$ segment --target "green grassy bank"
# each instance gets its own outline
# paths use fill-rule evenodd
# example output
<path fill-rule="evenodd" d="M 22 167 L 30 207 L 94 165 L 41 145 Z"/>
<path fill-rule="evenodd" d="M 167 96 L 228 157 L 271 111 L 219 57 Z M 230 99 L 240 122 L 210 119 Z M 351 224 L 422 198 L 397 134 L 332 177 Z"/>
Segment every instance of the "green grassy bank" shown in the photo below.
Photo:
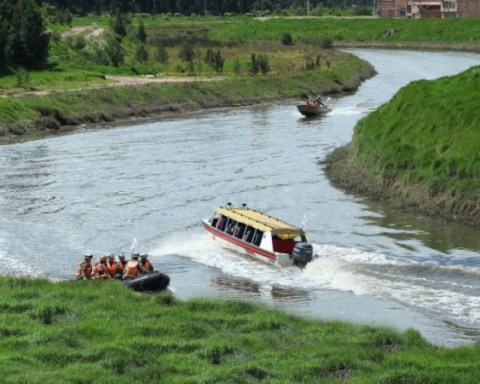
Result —
<path fill-rule="evenodd" d="M 274 310 L 240 301 L 217 301 L 202 299 L 180 301 L 167 294 L 157 295 L 138 295 L 115 281 L 91 281 L 52 283 L 46 280 L 0 277 L 0 363 L 3 383 L 221 383 L 415 383 L 476 383 L 480 367 L 480 345 L 450 349 L 433 347 L 414 330 L 399 334 L 389 329 L 336 322 L 325 323 L 303 319 Z"/>
<path fill-rule="evenodd" d="M 201 109 L 222 107 L 236 105 L 246 105 L 287 98 L 305 98 L 319 92 L 323 94 L 330 94 L 353 91 L 360 85 L 363 80 L 374 75 L 375 71 L 371 65 L 353 56 L 348 55 L 328 68 L 298 72 L 292 75 L 262 76 L 251 77 L 233 76 L 221 81 L 184 83 L 175 85 L 155 84 L 133 87 L 115 88 L 81 92 L 71 92 L 41 97 L 0 98 L 0 132 L 7 136 L 38 133 L 58 130 L 63 126 L 73 126 L 85 123 L 102 123 L 136 117 L 144 117 L 166 113 L 183 113 Z"/>
<path fill-rule="evenodd" d="M 469 45 L 474 46 L 480 46 L 480 24 L 476 18 L 426 19 L 413 20 L 409 19 L 392 19 L 358 18 L 354 19 L 340 18 L 323 18 L 301 19 L 295 20 L 278 18 L 261 22 L 257 20 L 246 20 L 242 22 L 232 23 L 217 26 L 210 34 L 213 38 L 235 40 L 240 36 L 244 39 L 265 40 L 280 40 L 282 32 L 290 32 L 296 41 L 314 41 L 324 37 L 330 37 L 336 45 L 344 43 L 373 43 L 398 45 L 400 43 L 404 43 L 406 47 L 414 48 L 418 43 L 426 47 L 428 43 L 433 47 L 447 44 L 451 46 L 458 45 L 467 49 Z M 385 31 L 389 29 L 393 29 L 394 33 L 385 38 Z"/>
<path fill-rule="evenodd" d="M 338 149 L 327 160 L 327 171 L 333 181 L 337 184 L 374 198 L 385 198 L 397 205 L 418 210 L 424 213 L 480 227 L 480 110 L 477 105 L 480 95 L 480 67 L 474 67 L 460 74 L 431 81 L 416 81 L 401 89 L 391 101 L 360 121 L 356 127 L 353 140 L 348 147 Z"/>

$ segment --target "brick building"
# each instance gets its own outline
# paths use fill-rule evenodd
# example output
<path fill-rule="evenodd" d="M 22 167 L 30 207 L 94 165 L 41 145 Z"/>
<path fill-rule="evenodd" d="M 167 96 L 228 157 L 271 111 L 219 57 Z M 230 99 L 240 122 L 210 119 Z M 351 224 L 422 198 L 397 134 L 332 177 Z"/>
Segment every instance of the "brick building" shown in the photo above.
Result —
<path fill-rule="evenodd" d="M 376 0 L 375 7 L 376 14 L 380 17 L 385 18 L 402 18 L 406 16 L 406 12 L 407 0 Z"/>
<path fill-rule="evenodd" d="M 376 14 L 380 17 L 385 18 L 426 18 L 424 17 L 437 18 L 464 17 L 480 17 L 480 0 L 376 0 L 375 5 Z"/>

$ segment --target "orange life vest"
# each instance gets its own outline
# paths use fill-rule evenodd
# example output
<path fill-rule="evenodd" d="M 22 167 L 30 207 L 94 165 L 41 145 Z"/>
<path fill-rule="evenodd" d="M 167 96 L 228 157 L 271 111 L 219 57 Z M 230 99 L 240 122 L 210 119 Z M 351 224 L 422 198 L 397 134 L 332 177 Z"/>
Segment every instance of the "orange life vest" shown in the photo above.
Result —
<path fill-rule="evenodd" d="M 130 260 L 127 264 L 126 268 L 126 272 L 124 276 L 128 278 L 137 278 L 139 275 L 139 265 L 138 261 Z"/>
<path fill-rule="evenodd" d="M 88 262 L 85 261 L 81 261 L 78 265 L 76 275 L 77 278 L 81 276 L 83 265 Z M 92 271 L 92 265 L 90 264 L 88 264 L 88 266 L 85 272 L 86 277 L 89 278 L 91 277 Z"/>
<path fill-rule="evenodd" d="M 115 276 L 117 267 L 117 263 L 115 262 L 111 263 L 107 263 L 107 267 L 109 275 L 113 278 Z"/>
<path fill-rule="evenodd" d="M 147 259 L 143 264 L 142 262 L 143 267 L 149 272 L 150 272 L 150 263 Z M 140 271 L 140 275 L 141 273 L 142 275 L 148 272 L 144 272 Z"/>
<path fill-rule="evenodd" d="M 92 279 L 107 279 L 109 276 L 108 267 L 105 265 L 101 263 L 97 263 L 99 264 L 96 264 L 92 275 Z"/>

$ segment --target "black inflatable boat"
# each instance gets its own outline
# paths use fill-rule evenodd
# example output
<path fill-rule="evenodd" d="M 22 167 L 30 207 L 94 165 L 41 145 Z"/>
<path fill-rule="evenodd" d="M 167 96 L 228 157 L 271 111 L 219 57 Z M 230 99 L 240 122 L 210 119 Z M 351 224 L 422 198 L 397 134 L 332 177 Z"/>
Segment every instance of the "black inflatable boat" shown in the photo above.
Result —
<path fill-rule="evenodd" d="M 165 290 L 168 286 L 170 282 L 170 279 L 168 275 L 158 272 L 154 272 L 131 280 L 122 280 L 122 283 L 128 287 L 138 292 L 157 292 Z"/>

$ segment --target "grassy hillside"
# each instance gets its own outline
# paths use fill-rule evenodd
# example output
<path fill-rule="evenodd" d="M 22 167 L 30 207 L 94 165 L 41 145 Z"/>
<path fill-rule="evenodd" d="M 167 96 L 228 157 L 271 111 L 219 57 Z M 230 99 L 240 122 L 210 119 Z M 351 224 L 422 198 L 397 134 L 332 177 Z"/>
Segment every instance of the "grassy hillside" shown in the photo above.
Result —
<path fill-rule="evenodd" d="M 450 43 L 480 45 L 480 24 L 476 18 L 427 19 L 429 18 L 414 20 L 410 19 L 340 18 L 285 19 L 280 18 L 261 22 L 257 20 L 246 20 L 241 22 L 224 24 L 216 27 L 210 34 L 213 38 L 234 40 L 240 37 L 247 39 L 272 40 L 279 40 L 283 32 L 289 32 L 298 41 L 310 41 L 327 36 L 333 39 L 335 43 L 348 42 L 425 43 L 441 44 Z M 388 29 L 394 29 L 395 33 L 388 37 L 384 37 L 384 32 Z"/>
<path fill-rule="evenodd" d="M 3 383 L 146 383 L 150 382 L 181 383 L 344 383 L 475 383 L 480 366 L 480 345 L 450 349 L 432 347 L 413 329 L 401 334 L 388 329 L 334 322 L 325 323 L 302 319 L 278 311 L 239 301 L 216 301 L 200 299 L 181 302 L 169 295 L 140 295 L 128 290 L 116 281 L 91 281 L 52 283 L 48 281 L 0 277 L 0 362 Z"/>
<path fill-rule="evenodd" d="M 474 67 L 460 74 L 431 81 L 424 80 L 413 82 L 399 91 L 391 101 L 359 122 L 352 142 L 348 148 L 337 151 L 337 156 L 342 153 L 349 159 L 344 164 L 359 168 L 371 178 L 370 184 L 375 184 L 404 205 L 413 205 L 432 213 L 441 215 L 451 220 L 465 221 L 476 225 L 480 225 L 480 110 L 477 105 L 480 95 L 480 67 Z"/>

